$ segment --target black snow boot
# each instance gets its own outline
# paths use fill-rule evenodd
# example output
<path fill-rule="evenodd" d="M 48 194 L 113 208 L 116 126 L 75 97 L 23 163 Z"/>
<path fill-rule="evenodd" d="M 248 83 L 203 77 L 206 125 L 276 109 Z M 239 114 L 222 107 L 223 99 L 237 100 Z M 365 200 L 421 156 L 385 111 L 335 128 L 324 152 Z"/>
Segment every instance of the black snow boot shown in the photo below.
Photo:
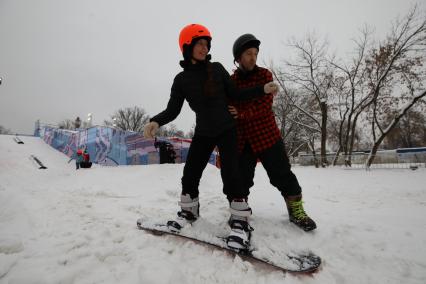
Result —
<path fill-rule="evenodd" d="M 304 210 L 303 206 L 302 195 L 298 195 L 296 196 L 289 196 L 285 198 L 286 203 L 290 221 L 305 231 L 311 231 L 317 228 L 316 224 L 307 214 Z"/>

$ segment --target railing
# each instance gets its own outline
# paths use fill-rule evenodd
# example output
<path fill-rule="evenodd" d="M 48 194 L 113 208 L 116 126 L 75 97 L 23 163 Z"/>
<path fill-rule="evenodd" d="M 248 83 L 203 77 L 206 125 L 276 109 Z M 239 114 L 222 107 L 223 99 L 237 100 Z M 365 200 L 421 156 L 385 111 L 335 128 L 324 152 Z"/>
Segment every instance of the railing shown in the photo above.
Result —
<path fill-rule="evenodd" d="M 426 167 L 426 147 L 420 148 L 387 150 L 377 152 L 370 167 L 367 167 L 367 162 L 370 156 L 370 153 L 360 152 L 354 152 L 350 158 L 342 154 L 338 158 L 336 162 L 336 166 L 341 166 L 347 168 L 364 168 L 362 169 L 371 168 L 403 168 L 416 169 L 420 167 Z M 293 162 L 303 166 L 319 165 L 321 158 L 320 154 L 315 156 L 307 154 L 300 154 Z M 327 165 L 332 166 L 335 157 L 335 153 L 329 153 L 326 156 Z"/>

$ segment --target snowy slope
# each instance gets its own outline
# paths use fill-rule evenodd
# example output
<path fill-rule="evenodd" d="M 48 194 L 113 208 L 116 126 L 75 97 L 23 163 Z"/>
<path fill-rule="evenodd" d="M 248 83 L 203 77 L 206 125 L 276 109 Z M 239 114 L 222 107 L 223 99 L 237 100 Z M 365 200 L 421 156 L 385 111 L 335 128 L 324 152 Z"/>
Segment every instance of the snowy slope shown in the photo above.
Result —
<path fill-rule="evenodd" d="M 17 145 L 12 136 L 0 135 L 0 283 L 222 283 L 426 283 L 426 170 L 348 170 L 338 168 L 320 169 L 305 167 L 293 168 L 304 190 L 306 211 L 317 221 L 318 229 L 312 233 L 304 233 L 288 223 L 283 201 L 278 192 L 269 184 L 267 176 L 262 167 L 258 166 L 250 204 L 254 212 L 252 223 L 255 229 L 253 240 L 254 245 L 281 253 L 291 249 L 311 250 L 323 258 L 323 268 L 312 277 L 297 277 L 258 269 L 238 258 L 233 259 L 220 252 L 212 251 L 191 243 L 150 235 L 136 229 L 135 220 L 140 217 L 153 216 L 166 219 L 175 215 L 180 188 L 180 181 L 183 165 L 165 165 L 102 167 L 76 171 L 73 163 L 67 163 L 68 158 L 37 138 L 23 137 L 24 145 Z M 227 203 L 221 192 L 221 182 L 218 170 L 209 164 L 200 185 L 201 214 L 203 218 L 226 230 Z M 46 164 L 48 170 L 40 170 L 28 158 L 33 154 Z"/>

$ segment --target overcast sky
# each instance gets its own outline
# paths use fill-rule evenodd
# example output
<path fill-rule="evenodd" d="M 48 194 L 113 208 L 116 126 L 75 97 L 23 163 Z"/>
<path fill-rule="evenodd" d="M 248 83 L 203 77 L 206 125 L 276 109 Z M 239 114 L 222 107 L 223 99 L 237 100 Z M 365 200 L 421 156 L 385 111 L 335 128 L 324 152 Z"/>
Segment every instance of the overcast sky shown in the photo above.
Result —
<path fill-rule="evenodd" d="M 343 58 L 354 48 L 351 40 L 357 36 L 360 27 L 367 24 L 375 27 L 377 39 L 383 38 L 395 17 L 404 15 L 414 3 L 418 3 L 421 9 L 425 9 L 424 1 L 412 0 L 280 0 L 275 1 L 227 0 L 204 1 L 80 0 L 0 0 L 0 77 L 4 80 L 0 86 L 0 125 L 19 133 L 33 133 L 34 123 L 39 118 L 41 122 L 55 124 L 65 119 L 86 118 L 88 113 L 93 113 L 94 124 L 100 124 L 118 109 L 126 107 L 141 106 L 152 116 L 163 110 L 167 103 L 173 78 L 181 69 L 178 63 L 181 58 L 178 42 L 178 36 L 181 28 L 190 23 L 199 23 L 208 27 L 213 36 L 211 52 L 214 61 L 220 61 L 230 73 L 233 69 L 232 46 L 235 39 L 243 33 L 253 33 L 262 41 L 258 63 L 274 61 L 275 66 L 288 56 L 285 45 L 290 37 L 300 38 L 309 31 L 328 38 L 330 48 Z M 186 102 L 180 115 L 173 123 L 186 133 L 194 123 L 195 117 Z"/>

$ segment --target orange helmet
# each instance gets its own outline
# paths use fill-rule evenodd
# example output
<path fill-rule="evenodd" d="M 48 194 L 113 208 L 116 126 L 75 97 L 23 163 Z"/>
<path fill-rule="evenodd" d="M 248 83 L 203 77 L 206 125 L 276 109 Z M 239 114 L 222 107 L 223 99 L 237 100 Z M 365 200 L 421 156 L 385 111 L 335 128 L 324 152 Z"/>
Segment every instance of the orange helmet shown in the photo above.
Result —
<path fill-rule="evenodd" d="M 205 26 L 198 24 L 189 24 L 182 29 L 179 36 L 179 46 L 182 53 L 184 52 L 184 45 L 191 45 L 192 41 L 196 38 L 198 38 L 203 37 L 208 38 L 209 42 L 212 38 L 211 35 L 209 31 Z"/>
<path fill-rule="evenodd" d="M 82 155 L 83 152 L 82 149 L 78 149 L 77 151 L 77 155 Z"/>

